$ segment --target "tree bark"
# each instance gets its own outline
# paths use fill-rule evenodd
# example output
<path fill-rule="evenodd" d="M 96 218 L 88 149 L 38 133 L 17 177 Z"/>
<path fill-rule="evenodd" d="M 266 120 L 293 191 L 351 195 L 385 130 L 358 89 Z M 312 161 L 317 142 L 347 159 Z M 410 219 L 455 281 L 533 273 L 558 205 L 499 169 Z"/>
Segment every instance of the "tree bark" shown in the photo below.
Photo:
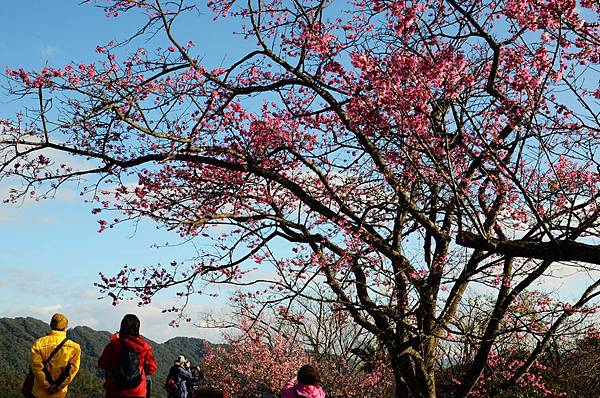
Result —
<path fill-rule="evenodd" d="M 494 238 L 486 238 L 482 236 L 468 232 L 463 231 L 457 235 L 456 242 L 462 246 L 475 249 L 492 252 L 512 257 L 532 258 L 536 259 L 552 261 L 578 261 L 600 265 L 600 246 L 565 240 L 557 240 L 550 242 L 545 242 L 525 240 L 501 240 Z"/>
<path fill-rule="evenodd" d="M 405 353 L 400 355 L 390 353 L 392 358 L 395 358 L 391 361 L 395 382 L 395 398 L 436 398 L 435 373 L 424 368 L 413 358 Z"/>

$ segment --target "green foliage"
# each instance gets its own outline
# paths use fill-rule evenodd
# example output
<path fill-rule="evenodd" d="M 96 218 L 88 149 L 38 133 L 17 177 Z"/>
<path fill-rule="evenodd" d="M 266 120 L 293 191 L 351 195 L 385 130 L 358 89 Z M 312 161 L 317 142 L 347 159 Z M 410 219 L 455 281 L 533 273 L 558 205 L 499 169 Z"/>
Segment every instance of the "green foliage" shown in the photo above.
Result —
<path fill-rule="evenodd" d="M 68 396 L 70 398 L 81 398 L 98 397 L 102 396 L 103 386 L 103 380 L 97 376 L 96 372 L 90 370 L 86 368 L 81 368 L 72 384 L 70 386 Z"/>
<path fill-rule="evenodd" d="M 0 367 L 0 396 L 4 398 L 22 398 L 19 392 L 24 378 L 24 374 L 19 373 L 3 367 Z"/>
<path fill-rule="evenodd" d="M 50 329 L 48 324 L 33 318 L 0 318 L 0 398 L 21 398 L 20 391 L 21 385 L 27 371 L 31 345 L 36 338 L 46 335 Z M 109 339 L 111 333 L 104 331 L 98 331 L 82 325 L 68 330 L 68 337 L 80 344 L 82 350 L 80 371 L 71 385 L 67 397 L 72 398 L 103 397 L 103 389 L 104 373 L 97 365 L 97 361 Z M 162 385 L 175 358 L 179 355 L 184 355 L 195 365 L 201 363 L 205 352 L 203 340 L 194 338 L 178 337 L 161 344 L 147 339 L 153 350 L 158 366 L 157 374 L 153 376 L 154 385 L 152 396 L 156 398 L 164 397 L 165 393 Z"/>

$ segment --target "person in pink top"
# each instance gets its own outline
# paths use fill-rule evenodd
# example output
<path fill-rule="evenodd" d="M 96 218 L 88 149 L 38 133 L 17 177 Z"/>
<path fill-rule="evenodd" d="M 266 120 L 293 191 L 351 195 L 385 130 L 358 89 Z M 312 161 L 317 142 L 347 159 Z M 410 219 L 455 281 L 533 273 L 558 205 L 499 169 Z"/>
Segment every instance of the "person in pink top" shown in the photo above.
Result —
<path fill-rule="evenodd" d="M 325 394 L 322 388 L 319 384 L 319 372 L 313 365 L 304 365 L 298 370 L 297 377 L 297 382 L 290 380 L 280 392 L 280 398 L 325 398 Z"/>

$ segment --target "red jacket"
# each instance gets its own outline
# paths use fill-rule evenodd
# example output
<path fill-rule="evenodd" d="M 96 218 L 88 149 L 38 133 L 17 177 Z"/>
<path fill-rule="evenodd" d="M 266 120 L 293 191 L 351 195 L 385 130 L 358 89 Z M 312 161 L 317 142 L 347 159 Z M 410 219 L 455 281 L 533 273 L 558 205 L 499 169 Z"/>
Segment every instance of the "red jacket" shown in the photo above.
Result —
<path fill-rule="evenodd" d="M 103 352 L 98 361 L 98 366 L 106 371 L 106 380 L 105 385 L 106 391 L 105 398 L 128 397 L 146 397 L 146 375 L 150 375 L 154 374 L 157 368 L 156 362 L 152 354 L 152 347 L 140 337 L 127 335 L 120 338 L 117 333 L 111 336 L 111 342 L 105 347 Z M 124 343 L 130 349 L 137 353 L 142 373 L 142 381 L 138 386 L 130 389 L 122 389 L 122 387 L 115 385 L 110 376 L 110 369 L 117 366 L 119 354 Z"/>

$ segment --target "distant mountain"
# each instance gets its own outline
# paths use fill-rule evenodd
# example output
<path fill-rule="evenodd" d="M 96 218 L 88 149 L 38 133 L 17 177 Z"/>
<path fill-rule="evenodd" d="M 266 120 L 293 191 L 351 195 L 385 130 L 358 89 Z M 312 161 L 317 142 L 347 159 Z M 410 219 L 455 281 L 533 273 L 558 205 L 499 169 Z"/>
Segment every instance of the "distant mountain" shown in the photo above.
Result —
<path fill-rule="evenodd" d="M 19 393 L 22 381 L 27 371 L 31 345 L 36 338 L 46 335 L 50 329 L 49 325 L 42 321 L 30 317 L 26 318 L 0 318 L 0 398 L 22 398 Z M 103 396 L 103 372 L 97 366 L 97 361 L 109 339 L 111 333 L 104 331 L 97 331 L 85 326 L 78 326 L 67 331 L 68 337 L 80 344 L 82 350 L 80 371 L 69 390 L 68 398 L 90 398 Z M 177 355 L 184 355 L 194 364 L 200 363 L 205 353 L 205 340 L 195 338 L 177 337 L 160 344 L 148 339 L 145 340 L 153 347 L 153 353 L 158 365 L 158 372 L 153 378 L 154 382 L 153 397 L 159 398 L 166 397 L 163 384 L 169 369 Z"/>

